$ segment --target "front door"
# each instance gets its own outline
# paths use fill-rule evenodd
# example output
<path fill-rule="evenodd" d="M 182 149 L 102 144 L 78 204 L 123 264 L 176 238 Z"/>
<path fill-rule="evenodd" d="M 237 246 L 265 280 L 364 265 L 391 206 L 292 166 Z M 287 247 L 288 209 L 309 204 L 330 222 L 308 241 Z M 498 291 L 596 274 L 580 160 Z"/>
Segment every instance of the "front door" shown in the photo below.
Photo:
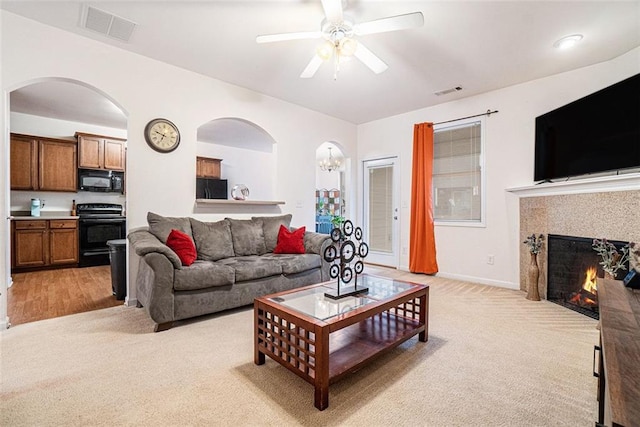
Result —
<path fill-rule="evenodd" d="M 363 166 L 364 175 L 363 180 L 363 213 L 363 221 L 365 240 L 369 246 L 369 254 L 365 260 L 365 262 L 397 268 L 398 264 L 398 207 L 396 186 L 398 182 L 397 173 L 397 157 L 364 161 Z"/>

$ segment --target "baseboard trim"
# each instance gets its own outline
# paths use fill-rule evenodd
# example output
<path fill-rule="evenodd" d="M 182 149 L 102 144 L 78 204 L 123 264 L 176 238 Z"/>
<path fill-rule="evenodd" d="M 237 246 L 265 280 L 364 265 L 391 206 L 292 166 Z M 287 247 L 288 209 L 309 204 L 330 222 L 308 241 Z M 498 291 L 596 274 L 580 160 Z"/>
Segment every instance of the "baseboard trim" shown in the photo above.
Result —
<path fill-rule="evenodd" d="M 136 307 L 137 305 L 137 299 L 131 298 L 131 299 L 127 297 L 125 299 L 124 305 L 128 307 Z"/>
<path fill-rule="evenodd" d="M 512 282 L 491 279 L 446 272 L 438 272 L 434 276 L 448 279 L 457 280 L 474 283 L 482 284 L 504 288 L 516 290 L 520 290 L 519 284 L 516 284 Z M 408 268 L 402 266 L 399 270 L 410 272 Z"/>

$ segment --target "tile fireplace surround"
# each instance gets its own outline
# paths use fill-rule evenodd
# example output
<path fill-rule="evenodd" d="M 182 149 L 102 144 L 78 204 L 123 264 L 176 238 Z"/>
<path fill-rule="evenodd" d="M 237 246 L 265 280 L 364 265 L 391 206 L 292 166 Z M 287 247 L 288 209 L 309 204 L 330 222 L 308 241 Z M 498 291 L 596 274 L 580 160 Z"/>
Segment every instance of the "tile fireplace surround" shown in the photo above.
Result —
<path fill-rule="evenodd" d="M 520 227 L 520 242 L 524 241 L 529 234 L 553 234 L 581 237 L 640 242 L 640 189 L 630 191 L 616 191 L 570 194 L 562 194 L 521 197 L 519 201 Z M 546 241 L 538 258 L 538 264 L 540 269 L 539 290 L 541 298 L 546 299 L 547 289 L 547 254 Z M 526 245 L 520 243 L 520 289 L 526 290 L 528 266 L 530 262 L 530 255 Z"/>

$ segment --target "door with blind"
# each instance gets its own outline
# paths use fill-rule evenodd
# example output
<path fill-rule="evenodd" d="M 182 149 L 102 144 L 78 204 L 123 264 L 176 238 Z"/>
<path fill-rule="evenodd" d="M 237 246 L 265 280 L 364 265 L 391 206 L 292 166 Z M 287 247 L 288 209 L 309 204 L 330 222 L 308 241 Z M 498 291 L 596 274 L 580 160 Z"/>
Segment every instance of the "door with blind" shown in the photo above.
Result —
<path fill-rule="evenodd" d="M 363 162 L 363 228 L 365 239 L 369 247 L 369 254 L 365 260 L 366 262 L 388 266 L 396 268 L 398 264 L 398 218 L 397 187 L 398 183 L 397 170 L 397 158 L 394 157 Z"/>

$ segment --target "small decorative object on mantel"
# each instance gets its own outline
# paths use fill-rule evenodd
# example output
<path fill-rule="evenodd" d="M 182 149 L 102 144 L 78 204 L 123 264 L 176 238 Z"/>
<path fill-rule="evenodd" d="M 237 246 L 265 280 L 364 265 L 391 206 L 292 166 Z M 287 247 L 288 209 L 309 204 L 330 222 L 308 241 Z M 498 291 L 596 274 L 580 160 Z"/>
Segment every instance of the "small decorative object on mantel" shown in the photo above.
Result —
<path fill-rule="evenodd" d="M 536 237 L 535 233 L 530 236 L 528 236 L 524 242 L 528 246 L 531 257 L 528 273 L 528 286 L 526 299 L 534 301 L 540 301 L 538 285 L 539 277 L 539 268 L 537 262 L 537 256 L 540 251 L 544 239 L 544 235 L 540 234 Z"/>
<path fill-rule="evenodd" d="M 244 200 L 248 199 L 249 195 L 249 189 L 243 184 L 238 184 L 233 186 L 231 193 L 232 198 L 236 200 Z"/>
<path fill-rule="evenodd" d="M 629 260 L 629 245 L 623 246 L 619 252 L 614 244 L 603 238 L 604 239 L 593 239 L 592 248 L 599 254 L 602 259 L 600 263 L 605 273 L 605 278 L 610 279 L 615 279 L 617 274 L 618 270 L 626 270 L 626 264 Z"/>
<path fill-rule="evenodd" d="M 368 288 L 362 286 L 358 287 L 358 275 L 362 273 L 364 269 L 363 259 L 368 255 L 369 249 L 367 244 L 362 241 L 363 235 L 363 230 L 359 227 L 354 228 L 353 223 L 349 220 L 341 222 L 341 227 L 336 227 L 330 232 L 332 244 L 326 248 L 323 255 L 326 262 L 332 263 L 329 270 L 330 277 L 337 280 L 337 289 L 326 292 L 324 295 L 332 299 L 338 299 L 356 294 L 368 292 Z M 341 284 L 347 285 L 354 279 L 354 285 L 341 288 Z M 352 269 L 351 264 L 357 257 L 360 258 L 354 263 Z M 355 242 L 351 240 L 353 235 Z"/>

